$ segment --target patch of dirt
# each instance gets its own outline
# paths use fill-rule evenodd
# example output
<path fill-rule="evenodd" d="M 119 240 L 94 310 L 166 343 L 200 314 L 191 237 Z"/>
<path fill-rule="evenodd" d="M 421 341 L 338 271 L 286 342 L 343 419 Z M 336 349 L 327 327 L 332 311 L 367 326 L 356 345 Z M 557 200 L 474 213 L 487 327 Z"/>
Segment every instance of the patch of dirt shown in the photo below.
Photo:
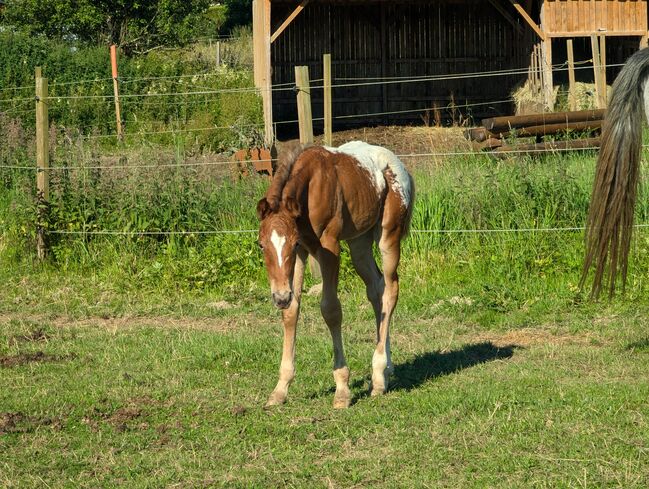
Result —
<path fill-rule="evenodd" d="M 25 353 L 0 357 L 0 367 L 7 368 L 23 365 L 34 362 L 56 362 L 70 360 L 77 357 L 74 355 L 64 355 L 64 356 L 48 354 L 41 351 Z"/>
<path fill-rule="evenodd" d="M 21 342 L 44 342 L 51 338 L 51 335 L 45 331 L 41 326 L 27 333 L 22 334 L 13 336 L 10 340 L 14 345 Z"/>
<path fill-rule="evenodd" d="M 51 426 L 58 429 L 61 429 L 61 420 L 57 418 L 50 418 L 46 417 L 42 418 L 34 416 L 28 416 L 19 412 L 10 413 L 9 411 L 4 413 L 0 413 L 0 435 L 12 433 L 25 433 L 32 432 L 37 428 L 41 426 Z"/>
<path fill-rule="evenodd" d="M 110 317 L 92 317 L 79 319 L 65 316 L 56 317 L 36 315 L 32 316 L 21 314 L 0 314 L 0 325 L 15 320 L 25 320 L 45 322 L 49 325 L 56 328 L 63 328 L 72 326 L 79 327 L 101 327 L 111 331 L 136 327 L 156 327 L 180 329 L 190 329 L 223 332 L 230 331 L 259 321 L 259 317 L 252 313 L 230 317 L 186 317 L 180 318 L 168 316 L 132 316 Z M 224 309 L 229 308 L 225 304 L 217 303 L 211 305 L 217 309 L 217 305 Z"/>
<path fill-rule="evenodd" d="M 113 410 L 111 407 L 100 404 L 93 407 L 90 412 L 83 417 L 82 422 L 90 427 L 92 431 L 98 431 L 100 422 L 106 423 L 114 427 L 117 431 L 122 432 L 134 429 L 145 429 L 149 428 L 149 423 L 143 420 L 146 414 L 146 410 L 148 406 L 152 406 L 158 404 L 153 399 L 146 397 L 132 399 L 125 405 Z"/>
<path fill-rule="evenodd" d="M 447 128 L 419 126 L 378 126 L 346 130 L 333 133 L 332 142 L 335 147 L 354 140 L 361 140 L 369 143 L 386 147 L 398 155 L 447 152 L 470 149 L 470 144 L 463 135 L 463 128 L 455 127 Z M 322 144 L 323 137 L 318 135 L 315 139 L 316 144 Z"/>
<path fill-rule="evenodd" d="M 471 341 L 482 342 L 490 342 L 498 347 L 510 346 L 512 345 L 522 347 L 549 345 L 559 346 L 566 345 L 597 345 L 601 341 L 595 335 L 588 333 L 577 335 L 565 333 L 554 334 L 548 331 L 539 329 L 526 328 L 519 330 L 515 330 L 504 333 L 496 333 L 488 332 L 479 334 L 471 337 Z"/>

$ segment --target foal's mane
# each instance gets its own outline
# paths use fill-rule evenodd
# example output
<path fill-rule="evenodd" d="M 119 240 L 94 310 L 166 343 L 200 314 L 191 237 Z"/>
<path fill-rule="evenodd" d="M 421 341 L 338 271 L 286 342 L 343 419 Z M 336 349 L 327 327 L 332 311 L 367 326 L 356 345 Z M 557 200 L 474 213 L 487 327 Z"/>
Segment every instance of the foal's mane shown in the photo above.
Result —
<path fill-rule="evenodd" d="M 266 198 L 272 210 L 276 211 L 279 207 L 282 197 L 282 193 L 288 181 L 295 162 L 302 152 L 308 147 L 301 144 L 296 140 L 285 145 L 278 157 L 278 166 L 270 186 L 266 194 Z"/>

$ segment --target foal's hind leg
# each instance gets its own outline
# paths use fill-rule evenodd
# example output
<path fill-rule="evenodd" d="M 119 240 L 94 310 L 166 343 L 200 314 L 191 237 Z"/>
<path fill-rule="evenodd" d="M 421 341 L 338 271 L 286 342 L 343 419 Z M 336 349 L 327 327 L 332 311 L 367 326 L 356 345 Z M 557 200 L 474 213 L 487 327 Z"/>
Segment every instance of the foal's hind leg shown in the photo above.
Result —
<path fill-rule="evenodd" d="M 386 203 L 382 225 L 383 229 L 379 244 L 382 257 L 384 288 L 382 299 L 381 316 L 378 331 L 377 345 L 372 360 L 372 390 L 371 395 L 379 395 L 384 393 L 387 389 L 386 370 L 388 374 L 392 368 L 390 354 L 389 328 L 392 315 L 398 300 L 399 290 L 399 284 L 397 270 L 400 259 L 400 242 L 403 229 L 403 214 L 400 203 L 392 195 L 392 200 L 390 194 Z"/>
<path fill-rule="evenodd" d="M 317 252 L 316 256 L 321 268 L 323 286 L 320 306 L 322 315 L 330 331 L 332 337 L 334 354 L 334 367 L 333 374 L 336 385 L 336 391 L 333 404 L 334 408 L 348 408 L 351 401 L 351 393 L 348 386 L 349 378 L 349 369 L 346 363 L 343 346 L 341 329 L 342 317 L 342 309 L 337 294 L 340 258 L 340 247 L 338 239 L 324 235 L 320 239 L 322 246 Z"/>
<path fill-rule="evenodd" d="M 374 240 L 374 229 L 370 232 L 348 241 L 352 263 L 356 271 L 363 281 L 366 287 L 366 295 L 372 306 L 375 314 L 377 331 L 377 342 L 381 316 L 382 304 L 382 300 L 384 285 L 382 274 L 375 261 L 372 252 Z"/>
<path fill-rule="evenodd" d="M 296 325 L 298 320 L 305 265 L 308 254 L 302 247 L 299 247 L 297 253 L 292 284 L 293 292 L 292 301 L 288 308 L 282 311 L 282 320 L 284 328 L 283 350 L 278 382 L 267 402 L 266 407 L 282 404 L 286 401 L 289 386 L 293 379 L 295 374 L 294 358 L 295 352 Z"/>

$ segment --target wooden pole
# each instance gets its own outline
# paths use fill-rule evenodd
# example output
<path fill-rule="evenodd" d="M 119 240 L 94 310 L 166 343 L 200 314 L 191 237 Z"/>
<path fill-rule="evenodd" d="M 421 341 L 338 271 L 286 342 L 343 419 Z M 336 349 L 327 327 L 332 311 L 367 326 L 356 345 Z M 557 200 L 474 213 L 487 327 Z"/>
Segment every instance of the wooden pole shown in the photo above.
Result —
<path fill-rule="evenodd" d="M 43 260 L 47 254 L 46 225 L 47 221 L 49 192 L 49 126 L 47 101 L 48 95 L 48 84 L 47 79 L 42 77 L 40 66 L 36 70 L 37 77 L 35 85 L 36 97 L 36 153 L 37 175 L 37 203 L 38 207 L 37 228 L 37 255 L 40 260 Z"/>
<path fill-rule="evenodd" d="M 253 43 L 254 65 L 254 76 L 255 84 L 259 89 L 263 104 L 265 143 L 268 148 L 272 148 L 275 140 L 274 135 L 272 105 L 272 84 L 270 48 L 271 44 L 271 27 L 270 23 L 271 11 L 271 5 L 270 0 L 253 0 L 252 4 L 253 8 Z"/>
<path fill-rule="evenodd" d="M 216 44 L 216 66 L 219 67 L 220 67 L 221 63 L 221 45 L 220 41 L 217 41 Z"/>
<path fill-rule="evenodd" d="M 323 76 L 324 98 L 324 108 L 323 112 L 324 116 L 324 144 L 328 146 L 332 146 L 332 103 L 331 58 L 331 54 L 324 54 L 323 59 Z"/>
<path fill-rule="evenodd" d="M 114 96 L 116 119 L 116 125 L 118 138 L 121 142 L 123 139 L 123 131 L 121 115 L 121 110 L 119 96 L 118 74 L 117 61 L 116 45 L 110 45 L 110 53 L 112 73 L 114 92 Z"/>
<path fill-rule="evenodd" d="M 541 43 L 543 74 L 543 84 L 544 102 L 547 110 L 552 111 L 554 110 L 554 96 L 553 83 L 552 60 L 552 55 L 551 38 L 548 38 Z"/>
<path fill-rule="evenodd" d="M 596 103 L 598 108 L 603 108 L 602 102 L 603 98 L 602 99 L 601 73 L 600 66 L 601 60 L 599 50 L 599 43 L 596 35 L 592 33 L 591 38 L 591 44 L 592 52 L 593 68 L 594 78 L 596 93 Z"/>
<path fill-rule="evenodd" d="M 602 89 L 601 92 L 601 108 L 606 108 L 607 104 L 607 88 L 606 65 L 607 67 L 606 58 L 606 35 L 601 35 L 599 40 L 600 56 L 600 81 Z"/>
<path fill-rule="evenodd" d="M 569 77 L 569 104 L 571 112 L 577 110 L 576 83 L 574 65 L 574 61 L 573 40 L 568 38 L 567 43 L 568 73 Z"/>
<path fill-rule="evenodd" d="M 297 90 L 297 101 L 300 141 L 303 144 L 312 144 L 314 140 L 313 134 L 311 102 L 308 66 L 295 66 L 295 75 Z"/>

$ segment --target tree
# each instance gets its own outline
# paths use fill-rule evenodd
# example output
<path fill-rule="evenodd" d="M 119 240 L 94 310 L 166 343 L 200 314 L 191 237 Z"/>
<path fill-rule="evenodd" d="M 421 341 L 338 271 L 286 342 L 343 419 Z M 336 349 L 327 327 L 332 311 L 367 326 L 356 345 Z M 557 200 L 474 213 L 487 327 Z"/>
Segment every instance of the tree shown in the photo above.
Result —
<path fill-rule="evenodd" d="M 161 45 L 180 45 L 195 37 L 210 35 L 220 28 L 214 15 L 207 15 L 211 4 L 209 0 L 6 0 L 2 23 L 34 35 L 43 35 L 53 38 L 66 38 L 89 42 L 110 43 L 118 44 L 126 51 L 143 51 Z"/>

